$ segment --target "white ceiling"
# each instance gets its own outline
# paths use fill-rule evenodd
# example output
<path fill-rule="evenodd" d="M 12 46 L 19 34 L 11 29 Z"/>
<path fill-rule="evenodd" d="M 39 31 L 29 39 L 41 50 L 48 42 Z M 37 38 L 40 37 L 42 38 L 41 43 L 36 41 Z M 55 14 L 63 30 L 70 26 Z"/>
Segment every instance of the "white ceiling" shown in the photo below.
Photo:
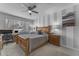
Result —
<path fill-rule="evenodd" d="M 65 8 L 74 4 L 68 3 L 36 3 L 37 7 L 35 10 L 36 10 L 40 13 L 38 14 L 34 14 L 34 12 L 31 16 L 27 13 L 29 12 L 24 12 L 26 9 L 23 5 L 22 3 L 0 3 L 0 11 L 3 12 L 7 13 L 18 16 L 30 19 L 35 19 L 37 15 L 41 15 L 50 14 L 63 8 Z M 31 5 L 27 3 L 26 3 L 26 5 Z"/>

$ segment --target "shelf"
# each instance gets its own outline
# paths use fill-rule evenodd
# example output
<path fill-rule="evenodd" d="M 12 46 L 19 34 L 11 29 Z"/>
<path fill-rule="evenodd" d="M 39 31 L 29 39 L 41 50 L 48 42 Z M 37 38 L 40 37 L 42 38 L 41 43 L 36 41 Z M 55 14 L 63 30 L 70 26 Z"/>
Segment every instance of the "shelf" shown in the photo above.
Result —
<path fill-rule="evenodd" d="M 71 26 L 75 26 L 75 20 L 74 19 L 72 20 L 63 21 L 63 27 Z"/>

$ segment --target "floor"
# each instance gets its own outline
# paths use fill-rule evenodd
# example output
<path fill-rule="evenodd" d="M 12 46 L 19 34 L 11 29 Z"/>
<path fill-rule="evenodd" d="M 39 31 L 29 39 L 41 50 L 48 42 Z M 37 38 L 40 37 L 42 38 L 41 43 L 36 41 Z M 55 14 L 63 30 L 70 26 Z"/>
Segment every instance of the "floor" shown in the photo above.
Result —
<path fill-rule="evenodd" d="M 74 50 L 62 47 L 55 46 L 51 44 L 47 43 L 47 44 L 40 48 L 31 53 L 30 56 L 70 56 L 71 55 L 72 56 L 79 55 L 79 51 L 74 51 Z M 0 50 L 1 54 L 0 52 L 1 56 L 24 56 L 24 52 L 23 51 L 20 47 L 20 46 L 15 43 L 8 43 L 10 44 L 5 44 L 3 48 L 3 49 Z"/>

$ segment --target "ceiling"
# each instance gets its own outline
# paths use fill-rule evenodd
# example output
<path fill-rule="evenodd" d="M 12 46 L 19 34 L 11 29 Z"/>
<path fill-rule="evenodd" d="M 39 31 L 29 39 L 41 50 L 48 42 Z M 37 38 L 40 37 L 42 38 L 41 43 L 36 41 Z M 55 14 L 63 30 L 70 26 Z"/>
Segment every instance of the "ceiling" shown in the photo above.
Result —
<path fill-rule="evenodd" d="M 26 13 L 25 11 L 27 8 L 23 6 L 23 3 L 0 3 L 0 11 L 3 12 L 17 16 L 24 17 L 22 18 L 32 19 L 30 20 L 34 19 L 39 15 L 43 15 L 50 14 L 63 8 L 65 8 L 69 6 L 74 5 L 73 3 L 35 3 L 37 6 L 38 7 L 34 10 L 36 10 L 40 13 L 38 14 L 34 14 L 34 13 L 30 16 L 27 11 Z M 26 3 L 27 7 L 29 5 L 31 5 L 33 4 Z"/>

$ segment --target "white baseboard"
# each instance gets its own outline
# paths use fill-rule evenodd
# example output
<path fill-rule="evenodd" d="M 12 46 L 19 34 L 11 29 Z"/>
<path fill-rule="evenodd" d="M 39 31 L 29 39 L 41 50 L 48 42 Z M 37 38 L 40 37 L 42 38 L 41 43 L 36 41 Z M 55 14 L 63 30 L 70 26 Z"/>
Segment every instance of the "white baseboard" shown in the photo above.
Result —
<path fill-rule="evenodd" d="M 79 51 L 79 49 L 71 47 L 69 47 L 64 45 L 60 46 L 63 47 L 71 49 L 75 51 Z"/>

